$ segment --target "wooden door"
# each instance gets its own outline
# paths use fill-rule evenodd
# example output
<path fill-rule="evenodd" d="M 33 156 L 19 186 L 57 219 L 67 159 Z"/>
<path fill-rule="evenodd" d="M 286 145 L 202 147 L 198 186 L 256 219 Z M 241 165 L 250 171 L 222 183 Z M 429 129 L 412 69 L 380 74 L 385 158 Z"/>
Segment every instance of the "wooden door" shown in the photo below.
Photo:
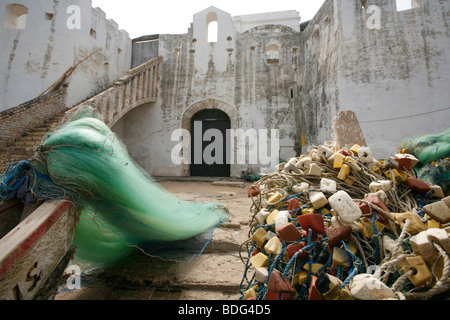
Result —
<path fill-rule="evenodd" d="M 215 109 L 207 109 L 199 112 L 194 115 L 191 120 L 191 165 L 190 170 L 191 176 L 218 177 L 230 177 L 230 165 L 226 162 L 227 152 L 226 148 L 228 136 L 227 133 L 227 129 L 230 129 L 230 119 L 227 114 L 222 111 Z M 214 139 L 211 141 L 204 141 L 203 136 L 208 129 L 218 129 L 223 137 L 222 150 L 223 159 L 210 164 L 206 163 L 203 155 L 206 147 L 215 141 Z M 195 154 L 196 146 L 199 151 L 198 144 L 201 144 L 201 151 L 202 153 L 201 162 L 195 163 Z M 199 130 L 199 123 L 201 123 L 201 135 L 193 130 Z M 216 156 L 216 149 L 213 150 L 211 155 Z M 195 122 L 197 122 L 197 126 L 195 126 Z"/>

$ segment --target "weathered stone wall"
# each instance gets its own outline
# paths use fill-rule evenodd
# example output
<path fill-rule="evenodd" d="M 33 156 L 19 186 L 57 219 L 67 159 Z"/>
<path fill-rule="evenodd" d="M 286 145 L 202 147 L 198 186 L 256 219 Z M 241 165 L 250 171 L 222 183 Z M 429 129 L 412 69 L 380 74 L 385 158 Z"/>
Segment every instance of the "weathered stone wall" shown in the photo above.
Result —
<path fill-rule="evenodd" d="M 157 103 L 140 108 L 143 114 L 127 115 L 136 122 L 122 122 L 123 133 L 134 146 L 130 150 L 139 156 L 148 172 L 158 175 L 189 175 L 187 167 L 172 165 L 170 158 L 171 148 L 177 143 L 169 141 L 171 133 L 187 122 L 186 115 L 192 113 L 190 108 L 204 105 L 206 109 L 219 105 L 237 115 L 235 126 L 244 129 L 280 129 L 280 154 L 283 159 L 302 152 L 302 148 L 312 144 L 320 144 L 330 139 L 331 120 L 339 111 L 350 110 L 356 113 L 368 144 L 380 159 L 395 152 L 402 141 L 409 137 L 440 132 L 448 128 L 449 109 L 447 105 L 450 95 L 448 84 L 450 45 L 449 31 L 450 2 L 424 0 L 414 9 L 398 12 L 395 0 L 373 0 L 364 2 L 328 0 L 301 33 L 289 27 L 292 23 L 291 13 L 286 13 L 286 25 L 275 25 L 251 15 L 249 20 L 232 17 L 227 13 L 212 7 L 194 15 L 193 23 L 187 34 L 159 36 L 159 52 L 164 58 L 164 70 L 161 85 L 161 96 Z M 216 19 L 219 24 L 218 41 L 210 44 L 207 40 L 207 19 Z M 368 28 L 369 20 L 375 18 L 371 5 L 379 9 L 380 28 Z M 141 60 L 152 54 L 148 43 L 143 42 L 138 55 Z M 231 167 L 235 175 L 251 166 Z M 249 29 L 244 26 L 255 21 L 261 24 Z M 135 124 L 144 122 L 143 128 Z M 247 147 L 255 152 L 254 146 Z"/>
<path fill-rule="evenodd" d="M 18 27 L 4 24 L 10 17 L 6 6 L 15 3 L 3 1 L 0 7 L 0 111 L 11 108 L 37 97 L 54 83 L 71 67 L 97 50 L 95 54 L 78 67 L 67 81 L 70 85 L 67 93 L 66 106 L 70 107 L 106 88 L 131 68 L 131 41 L 127 32 L 118 29 L 118 25 L 112 20 L 106 19 L 106 15 L 100 8 L 91 8 L 91 0 L 84 0 L 74 1 L 68 0 L 48 1 L 24 0 L 19 3 L 29 12 L 19 18 L 26 21 L 26 25 Z"/>
<path fill-rule="evenodd" d="M 151 175 L 189 175 L 189 168 L 171 163 L 171 149 L 178 143 L 171 141 L 172 132 L 176 129 L 183 128 L 190 129 L 186 124 L 198 106 L 205 108 L 217 108 L 227 113 L 232 120 L 232 129 L 280 129 L 280 158 L 287 158 L 296 155 L 301 137 L 299 110 L 299 89 L 297 72 L 300 62 L 300 33 L 287 26 L 264 24 L 241 33 L 237 32 L 230 15 L 216 8 L 211 7 L 195 15 L 193 24 L 186 35 L 159 35 L 159 53 L 164 59 L 159 100 L 156 104 L 143 105 L 124 117 L 123 121 L 116 124 L 131 154 Z M 217 42 L 207 42 L 207 22 L 212 13 L 217 20 L 219 27 Z M 233 164 L 231 168 L 232 176 L 240 176 L 241 172 L 250 168 L 259 173 L 262 165 L 240 164 Z M 248 144 L 247 149 L 257 153 L 256 146 Z M 293 20 L 289 15 L 289 24 Z"/>
<path fill-rule="evenodd" d="M 298 69 L 299 75 L 299 93 L 301 97 L 300 106 L 300 114 L 303 125 L 302 130 L 305 136 L 305 146 L 316 145 L 330 139 L 331 121 L 334 115 L 340 111 L 338 79 L 338 65 L 340 50 L 340 35 L 339 30 L 340 26 L 340 22 L 338 18 L 335 14 L 337 5 L 335 1 L 326 1 L 318 12 L 301 34 L 301 61 Z"/>
<path fill-rule="evenodd" d="M 301 120 L 299 116 L 299 89 L 297 72 L 300 65 L 300 42 L 299 33 L 288 27 L 277 25 L 263 25 L 237 35 L 236 54 L 235 89 L 234 100 L 242 119 L 242 128 L 246 130 L 251 128 L 260 129 L 280 129 L 280 158 L 285 159 L 295 156 L 298 151 L 298 144 L 301 139 Z M 270 62 L 268 48 L 274 45 L 278 47 L 278 62 Z"/>
<path fill-rule="evenodd" d="M 150 35 L 148 36 L 143 36 L 132 40 L 132 56 L 131 67 L 134 68 L 150 60 L 159 56 L 159 35 Z"/>
<path fill-rule="evenodd" d="M 339 5 L 334 13 L 339 19 L 339 51 L 338 72 L 339 106 L 341 110 L 354 110 L 357 115 L 367 142 L 377 157 L 385 157 L 395 152 L 403 139 L 442 132 L 448 128 L 450 92 L 449 88 L 450 60 L 450 2 L 442 0 L 422 0 L 419 8 L 397 12 L 396 0 L 371 0 L 369 5 L 377 5 L 380 9 L 380 29 L 368 29 L 367 22 L 373 14 L 361 8 L 357 1 L 338 1 Z"/>
<path fill-rule="evenodd" d="M 331 118 L 341 110 L 350 110 L 356 112 L 368 145 L 372 148 L 377 157 L 382 158 L 388 156 L 397 151 L 402 141 L 406 138 L 441 132 L 448 128 L 448 121 L 450 114 L 448 103 L 450 96 L 448 88 L 448 75 L 450 71 L 450 39 L 449 35 L 450 1 L 422 0 L 416 8 L 404 11 L 397 11 L 396 0 L 368 0 L 363 7 L 360 1 L 342 1 L 328 0 L 323 6 L 301 34 L 302 44 L 300 87 L 301 91 L 301 113 L 304 125 L 306 145 L 322 143 L 330 138 Z M 379 28 L 373 28 L 372 22 L 377 18 L 375 11 L 369 8 L 372 4 L 379 10 Z"/>

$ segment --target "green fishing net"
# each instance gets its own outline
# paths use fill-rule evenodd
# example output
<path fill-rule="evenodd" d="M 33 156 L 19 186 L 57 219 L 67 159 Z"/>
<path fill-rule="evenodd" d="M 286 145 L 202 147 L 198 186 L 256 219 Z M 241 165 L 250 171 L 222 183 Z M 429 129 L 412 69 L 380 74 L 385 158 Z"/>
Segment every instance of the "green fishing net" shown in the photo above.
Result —
<path fill-rule="evenodd" d="M 89 107 L 78 112 L 65 124 L 46 138 L 40 146 L 31 162 L 32 171 L 37 172 L 48 180 L 47 185 L 57 185 L 58 191 L 40 186 L 37 198 L 44 199 L 63 198 L 62 193 L 82 209 L 80 221 L 76 229 L 74 243 L 77 247 L 76 256 L 83 260 L 98 263 L 110 263 L 126 256 L 135 250 L 140 250 L 148 255 L 160 257 L 168 260 L 183 261 L 191 259 L 202 252 L 211 239 L 213 230 L 223 222 L 229 219 L 229 213 L 225 207 L 216 203 L 199 203 L 182 200 L 171 194 L 164 189 L 130 157 L 125 146 L 102 120 L 96 110 Z"/>
<path fill-rule="evenodd" d="M 431 184 L 441 186 L 445 193 L 449 189 L 450 179 L 450 128 L 441 133 L 422 136 L 406 140 L 400 147 L 406 152 L 414 155 L 418 158 L 419 162 L 415 167 L 416 173 L 418 178 Z"/>

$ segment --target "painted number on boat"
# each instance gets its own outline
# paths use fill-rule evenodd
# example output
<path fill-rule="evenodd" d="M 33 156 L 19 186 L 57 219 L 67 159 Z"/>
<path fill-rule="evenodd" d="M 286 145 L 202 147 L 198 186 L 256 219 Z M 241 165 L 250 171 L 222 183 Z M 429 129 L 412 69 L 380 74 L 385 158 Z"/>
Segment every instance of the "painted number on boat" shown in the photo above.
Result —
<path fill-rule="evenodd" d="M 18 283 L 14 288 L 13 286 L 12 290 L 13 296 L 15 300 L 22 300 L 28 296 L 28 293 L 32 292 L 37 286 L 39 282 L 41 279 L 42 271 L 38 269 L 38 262 L 36 262 L 30 268 L 27 273 L 25 279 L 25 284 L 29 284 L 28 288 L 21 288 Z"/>

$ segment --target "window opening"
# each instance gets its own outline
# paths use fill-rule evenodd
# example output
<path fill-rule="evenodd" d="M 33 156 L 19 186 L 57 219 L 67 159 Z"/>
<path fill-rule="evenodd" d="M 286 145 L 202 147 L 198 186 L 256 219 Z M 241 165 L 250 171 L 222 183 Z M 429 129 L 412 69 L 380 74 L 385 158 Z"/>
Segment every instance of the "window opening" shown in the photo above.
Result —
<path fill-rule="evenodd" d="M 45 19 L 51 21 L 55 20 L 54 19 L 54 14 L 50 13 L 45 13 Z"/>
<path fill-rule="evenodd" d="M 397 11 L 402 11 L 409 10 L 415 8 L 417 8 L 421 6 L 421 0 L 396 0 Z"/>
<path fill-rule="evenodd" d="M 218 41 L 218 21 L 217 14 L 213 12 L 210 12 L 207 16 L 207 42 L 213 43 Z"/>
<path fill-rule="evenodd" d="M 10 4 L 5 7 L 5 17 L 4 26 L 5 28 L 14 29 L 24 29 L 26 28 L 26 24 L 28 13 L 28 8 L 20 4 Z"/>
<path fill-rule="evenodd" d="M 314 33 L 312 37 L 312 42 L 313 50 L 315 50 L 319 47 L 320 41 L 320 33 L 318 29 L 314 32 Z"/>
<path fill-rule="evenodd" d="M 266 50 L 266 55 L 267 63 L 271 64 L 275 64 L 279 63 L 279 47 L 276 45 L 269 45 Z"/>

